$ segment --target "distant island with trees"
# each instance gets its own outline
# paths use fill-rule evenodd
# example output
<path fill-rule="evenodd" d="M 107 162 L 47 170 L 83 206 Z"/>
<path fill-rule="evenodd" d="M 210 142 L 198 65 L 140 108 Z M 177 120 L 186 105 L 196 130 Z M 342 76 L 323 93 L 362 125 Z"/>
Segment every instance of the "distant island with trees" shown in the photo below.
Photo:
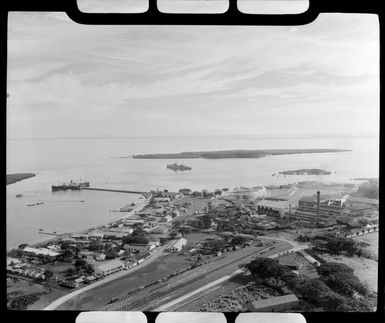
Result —
<path fill-rule="evenodd" d="M 331 172 L 320 169 L 300 169 L 298 170 L 292 170 L 279 172 L 279 174 L 290 175 L 330 175 L 331 173 Z"/>
<path fill-rule="evenodd" d="M 36 176 L 35 174 L 31 173 L 19 173 L 15 174 L 7 174 L 6 177 L 7 181 L 7 185 L 10 184 L 12 184 L 18 182 L 22 180 Z"/>
<path fill-rule="evenodd" d="M 199 158 L 212 159 L 235 158 L 259 158 L 271 155 L 281 155 L 296 154 L 319 153 L 325 153 L 344 152 L 352 150 L 340 149 L 271 149 L 267 150 L 236 150 L 214 151 L 187 152 L 175 153 L 142 154 L 137 155 L 133 155 L 132 158 L 137 159 L 186 159 Z"/>

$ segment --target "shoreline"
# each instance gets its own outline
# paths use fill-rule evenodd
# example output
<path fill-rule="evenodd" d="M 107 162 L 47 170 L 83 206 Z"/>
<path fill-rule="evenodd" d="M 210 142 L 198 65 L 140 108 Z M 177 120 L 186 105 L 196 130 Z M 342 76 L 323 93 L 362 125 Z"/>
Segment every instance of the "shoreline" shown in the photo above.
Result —
<path fill-rule="evenodd" d="M 194 159 L 198 158 L 209 159 L 242 158 L 258 158 L 265 157 L 273 155 L 284 155 L 299 154 L 322 153 L 326 153 L 349 152 L 353 150 L 349 149 L 276 149 L 254 150 L 239 149 L 237 150 L 207 151 L 172 153 L 142 154 L 134 155 L 131 157 L 134 159 Z"/>
<path fill-rule="evenodd" d="M 116 217 L 117 218 L 110 219 L 105 223 L 83 229 L 71 231 L 70 232 L 62 233 L 59 237 L 59 233 L 57 236 L 43 240 L 35 242 L 22 242 L 27 244 L 31 247 L 38 248 L 48 244 L 50 244 L 60 240 L 65 237 L 68 237 L 73 234 L 80 234 L 78 235 L 86 234 L 92 231 L 98 230 L 102 230 L 105 226 L 121 220 L 133 216 L 137 212 L 141 211 L 141 210 L 148 205 L 149 200 L 148 198 L 143 200 L 138 198 L 138 201 L 135 202 L 135 207 L 131 211 L 127 212 L 115 212 L 118 213 L 124 213 L 124 215 Z M 17 249 L 17 245 L 12 247 L 7 247 L 7 253 L 12 250 Z"/>
<path fill-rule="evenodd" d="M 33 173 L 16 173 L 14 174 L 7 174 L 6 177 L 6 185 L 8 185 L 16 183 L 29 178 L 34 177 L 37 175 Z"/>

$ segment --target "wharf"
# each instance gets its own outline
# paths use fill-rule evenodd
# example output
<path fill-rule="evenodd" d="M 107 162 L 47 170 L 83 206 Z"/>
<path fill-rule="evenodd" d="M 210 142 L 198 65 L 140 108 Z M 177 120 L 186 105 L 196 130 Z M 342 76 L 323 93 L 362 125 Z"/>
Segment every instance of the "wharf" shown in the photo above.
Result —
<path fill-rule="evenodd" d="M 125 193 L 134 194 L 138 194 L 142 195 L 147 198 L 148 197 L 152 194 L 149 192 L 134 191 L 128 190 L 109 189 L 103 188 L 97 188 L 85 187 L 81 189 L 83 190 L 87 190 L 100 191 L 112 192 Z"/>

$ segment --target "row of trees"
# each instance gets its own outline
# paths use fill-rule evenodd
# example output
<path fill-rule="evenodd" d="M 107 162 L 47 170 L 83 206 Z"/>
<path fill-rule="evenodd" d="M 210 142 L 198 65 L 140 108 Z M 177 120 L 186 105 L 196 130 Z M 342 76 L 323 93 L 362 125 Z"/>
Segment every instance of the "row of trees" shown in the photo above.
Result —
<path fill-rule="evenodd" d="M 23 310 L 27 309 L 28 305 L 35 303 L 38 299 L 39 301 L 39 296 L 35 294 L 30 294 L 28 295 L 24 295 L 18 296 L 11 300 L 8 306 L 9 309 L 14 310 Z"/>
<path fill-rule="evenodd" d="M 319 251 L 324 251 L 334 255 L 345 254 L 349 256 L 357 255 L 358 256 L 362 256 L 366 254 L 365 247 L 369 244 L 362 242 L 358 242 L 353 239 L 336 237 L 331 237 L 333 238 L 329 238 L 317 239 L 313 240 L 312 243 L 315 249 Z"/>
<path fill-rule="evenodd" d="M 259 280 L 267 280 L 277 286 L 287 286 L 295 293 L 313 306 L 322 308 L 327 311 L 357 311 L 358 309 L 364 311 L 370 311 L 371 307 L 367 300 L 364 297 L 369 295 L 369 292 L 353 273 L 353 269 L 343 264 L 333 262 L 321 264 L 316 270 L 321 277 L 312 279 L 305 279 L 298 276 L 285 266 L 279 264 L 277 260 L 266 258 L 257 258 L 244 266 L 244 270 L 253 275 Z M 356 295 L 363 297 L 352 297 Z"/>

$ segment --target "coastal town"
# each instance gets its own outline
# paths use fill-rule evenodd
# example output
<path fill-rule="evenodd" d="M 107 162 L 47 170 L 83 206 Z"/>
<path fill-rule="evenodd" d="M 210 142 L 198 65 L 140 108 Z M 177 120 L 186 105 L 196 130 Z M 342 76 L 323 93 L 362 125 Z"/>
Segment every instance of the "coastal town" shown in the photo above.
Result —
<path fill-rule="evenodd" d="M 344 184 L 307 181 L 284 185 L 229 188 L 195 191 L 184 187 L 175 192 L 162 190 L 144 191 L 138 202 L 120 206 L 118 219 L 104 225 L 76 233 L 61 234 L 38 244 L 22 244 L 7 254 L 7 283 L 8 309 L 109 310 L 234 311 L 375 311 L 377 296 L 378 224 L 378 179 L 366 178 Z M 93 189 L 88 185 L 79 189 Z"/>

